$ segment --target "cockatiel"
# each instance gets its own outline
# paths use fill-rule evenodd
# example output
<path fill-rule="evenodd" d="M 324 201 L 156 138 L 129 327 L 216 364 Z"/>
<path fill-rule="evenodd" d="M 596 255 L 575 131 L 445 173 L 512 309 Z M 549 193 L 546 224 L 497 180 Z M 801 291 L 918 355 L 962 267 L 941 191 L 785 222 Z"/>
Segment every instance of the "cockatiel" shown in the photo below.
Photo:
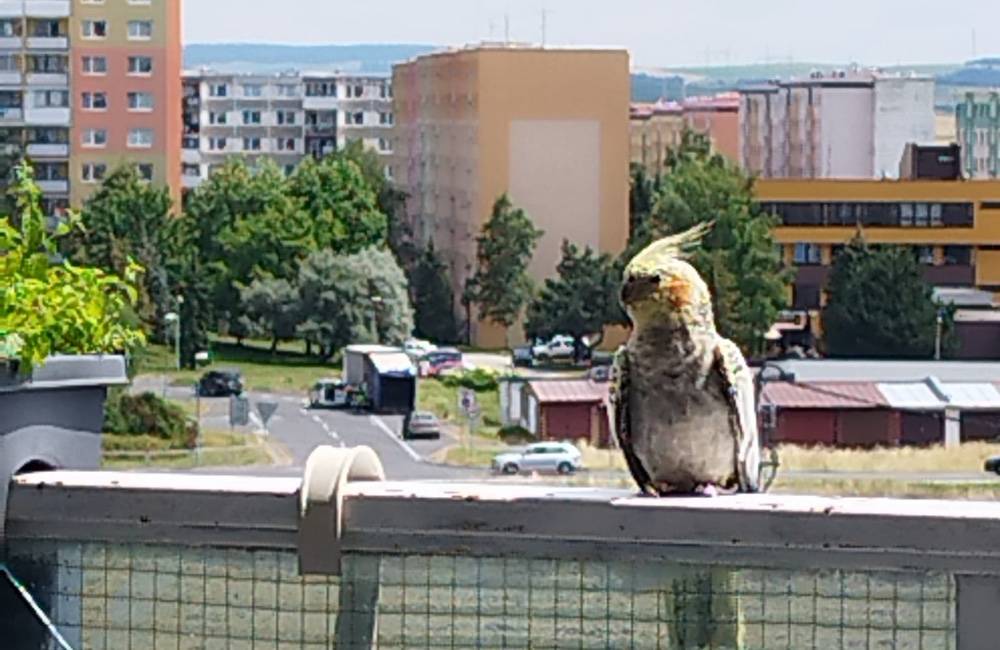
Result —
<path fill-rule="evenodd" d="M 620 298 L 633 327 L 629 341 L 616 353 L 611 398 L 617 437 L 632 476 L 644 493 L 656 495 L 695 493 L 710 495 L 723 491 L 757 492 L 759 488 L 760 460 L 753 379 L 743 355 L 734 343 L 720 336 L 715 329 L 711 295 L 700 275 L 683 257 L 698 245 L 712 225 L 703 223 L 686 232 L 656 241 L 636 255 L 625 269 Z"/>

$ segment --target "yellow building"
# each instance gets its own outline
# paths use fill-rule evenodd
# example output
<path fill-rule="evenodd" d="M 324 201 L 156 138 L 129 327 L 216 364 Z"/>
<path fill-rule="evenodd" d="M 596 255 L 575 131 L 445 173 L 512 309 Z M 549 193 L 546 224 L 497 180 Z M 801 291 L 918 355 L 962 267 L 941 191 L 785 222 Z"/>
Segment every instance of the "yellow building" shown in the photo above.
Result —
<path fill-rule="evenodd" d="M 526 211 L 544 233 L 529 270 L 538 282 L 554 274 L 563 238 L 615 254 L 624 248 L 628 234 L 629 102 L 630 94 L 629 57 L 626 50 L 556 49 L 502 45 L 483 45 L 422 56 L 393 68 L 395 128 L 392 173 L 395 181 L 407 194 L 406 217 L 420 241 L 433 241 L 450 269 L 456 297 L 475 268 L 476 238 L 497 197 L 507 192 L 514 204 Z M 485 347 L 504 344 L 505 332 L 489 323 L 472 323 L 472 341 Z M 512 341 L 521 335 L 520 328 L 513 328 Z"/>
<path fill-rule="evenodd" d="M 860 223 L 866 240 L 872 243 L 897 244 L 913 247 L 925 267 L 925 278 L 936 287 L 976 288 L 992 292 L 1000 291 L 1000 181 L 880 180 L 794 180 L 770 179 L 757 181 L 756 194 L 764 209 L 776 215 L 782 221 L 774 235 L 783 248 L 785 261 L 797 269 L 792 291 L 794 309 L 815 312 L 824 304 L 823 290 L 836 250 L 855 235 Z"/>
<path fill-rule="evenodd" d="M 643 166 L 650 175 L 660 175 L 664 170 L 664 161 L 667 149 L 679 146 L 684 128 L 684 117 L 681 105 L 674 102 L 639 104 L 632 104 L 630 114 L 630 138 L 631 162 Z"/>

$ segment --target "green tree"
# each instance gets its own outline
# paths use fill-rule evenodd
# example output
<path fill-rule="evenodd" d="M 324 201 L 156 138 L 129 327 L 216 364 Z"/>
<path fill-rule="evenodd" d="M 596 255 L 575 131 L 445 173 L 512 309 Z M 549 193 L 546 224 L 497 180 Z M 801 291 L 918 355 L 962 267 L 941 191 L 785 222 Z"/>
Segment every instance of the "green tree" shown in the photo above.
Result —
<path fill-rule="evenodd" d="M 629 235 L 631 239 L 646 230 L 659 186 L 659 179 L 650 177 L 642 164 L 632 163 L 630 167 L 630 210 Z"/>
<path fill-rule="evenodd" d="M 525 331 L 529 338 L 539 337 L 547 339 L 559 334 L 573 336 L 577 360 L 581 358 L 588 344 L 593 348 L 603 339 L 604 326 L 626 322 L 626 317 L 620 306 L 618 296 L 622 272 L 610 255 L 596 253 L 588 246 L 582 250 L 565 239 L 562 245 L 562 256 L 557 268 L 557 276 L 546 280 L 541 291 L 528 308 Z M 584 337 L 591 337 L 588 343 L 584 342 Z"/>
<path fill-rule="evenodd" d="M 826 353 L 834 357 L 903 358 L 932 358 L 935 352 L 938 313 L 942 315 L 942 346 L 946 352 L 954 349 L 956 343 L 954 332 L 954 309 L 935 303 L 931 286 L 923 280 L 921 269 L 912 250 L 903 246 L 869 246 L 859 233 L 836 257 L 827 287 L 829 298 L 822 317 Z"/>
<path fill-rule="evenodd" d="M 242 159 L 231 159 L 190 195 L 185 206 L 185 219 L 190 220 L 186 237 L 199 253 L 201 273 L 211 280 L 211 301 L 216 322 L 221 321 L 229 332 L 240 338 L 247 333 L 242 330 L 239 286 L 248 284 L 265 273 L 276 277 L 293 276 L 298 254 L 312 247 L 312 241 L 302 242 L 300 206 L 298 202 L 288 195 L 284 174 L 272 161 L 264 159 L 255 169 L 250 169 Z"/>
<path fill-rule="evenodd" d="M 128 352 L 144 342 L 143 333 L 129 318 L 138 297 L 136 287 L 142 269 L 133 263 L 127 265 L 122 278 L 95 268 L 75 265 L 57 256 L 57 238 L 65 234 L 77 221 L 72 214 L 69 223 L 60 224 L 54 236 L 49 232 L 41 205 L 41 192 L 35 183 L 30 166 L 21 163 L 16 170 L 16 185 L 13 189 L 18 213 L 16 228 L 7 217 L 0 219 L 0 350 L 19 361 L 23 372 L 29 370 L 53 353 L 95 353 Z"/>
<path fill-rule="evenodd" d="M 241 288 L 240 294 L 243 305 L 243 313 L 241 317 L 245 329 L 252 335 L 271 339 L 271 353 L 276 352 L 279 341 L 295 338 L 301 314 L 298 289 L 286 279 L 261 278 L 255 280 L 248 286 Z"/>
<path fill-rule="evenodd" d="M 405 220 L 403 211 L 406 194 L 387 178 L 383 157 L 371 149 L 365 147 L 361 141 L 352 141 L 332 155 L 337 158 L 354 162 L 359 168 L 376 195 L 378 208 L 387 217 L 387 242 L 405 269 L 410 269 L 421 252 L 413 241 L 413 234 Z"/>
<path fill-rule="evenodd" d="M 714 219 L 715 225 L 691 260 L 711 289 L 717 327 L 723 335 L 734 340 L 745 352 L 754 353 L 763 350 L 764 336 L 786 304 L 786 288 L 790 276 L 782 268 L 780 253 L 772 234 L 775 219 L 761 211 L 754 199 L 753 180 L 737 167 L 720 155 L 712 153 L 709 140 L 703 135 L 686 130 L 679 147 L 668 152 L 665 165 L 666 172 L 660 180 L 649 218 L 638 227 L 623 258 L 627 260 L 649 242 L 659 237 L 683 231 L 701 222 Z"/>
<path fill-rule="evenodd" d="M 353 343 L 380 343 L 399 344 L 412 334 L 413 326 L 413 312 L 409 298 L 406 277 L 391 253 L 385 249 L 370 248 L 351 255 L 338 255 L 329 250 L 314 251 L 302 264 L 298 281 L 304 318 L 298 332 L 318 347 L 322 357 L 329 358 L 346 345 Z"/>
<path fill-rule="evenodd" d="M 480 318 L 489 320 L 508 329 L 517 321 L 532 295 L 534 286 L 527 270 L 538 241 L 544 233 L 535 227 L 528 215 L 521 209 L 513 206 L 505 193 L 496 200 L 490 217 L 477 240 L 477 270 L 467 285 L 467 294 L 470 302 L 478 306 Z"/>
<path fill-rule="evenodd" d="M 164 256 L 167 245 L 167 229 L 172 203 L 166 188 L 153 186 L 142 180 L 133 165 L 120 165 L 109 174 L 95 193 L 84 203 L 81 216 L 83 225 L 68 238 L 64 250 L 76 263 L 92 265 L 121 276 L 133 259 L 145 269 L 139 295 L 138 314 L 143 321 L 155 326 L 169 309 L 169 291 Z"/>
<path fill-rule="evenodd" d="M 289 196 L 301 202 L 313 229 L 313 237 L 317 249 L 329 249 L 338 253 L 352 254 L 372 246 L 379 246 L 385 243 L 387 232 L 387 216 L 379 210 L 376 191 L 354 161 L 342 157 L 332 156 L 319 161 L 308 158 L 302 162 L 288 180 Z"/>
<path fill-rule="evenodd" d="M 415 335 L 440 343 L 452 343 L 458 339 L 458 330 L 454 309 L 454 297 L 446 265 L 439 259 L 432 241 L 416 261 L 410 274 L 411 288 L 415 319 Z"/>
<path fill-rule="evenodd" d="M 195 356 L 196 352 L 208 349 L 210 332 L 215 328 L 217 310 L 214 300 L 216 287 L 211 264 L 198 246 L 200 240 L 203 235 L 202 223 L 186 215 L 171 220 L 167 228 L 166 270 L 172 299 L 170 305 L 180 316 L 180 342 L 182 366 L 192 369 L 196 367 Z"/>

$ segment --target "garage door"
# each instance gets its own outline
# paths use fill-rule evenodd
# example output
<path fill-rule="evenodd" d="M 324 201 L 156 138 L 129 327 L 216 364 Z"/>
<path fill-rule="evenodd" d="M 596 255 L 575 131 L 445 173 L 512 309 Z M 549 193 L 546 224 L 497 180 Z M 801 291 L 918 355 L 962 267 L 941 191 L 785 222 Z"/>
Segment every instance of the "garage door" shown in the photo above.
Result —
<path fill-rule="evenodd" d="M 569 405 L 546 405 L 544 409 L 546 421 L 545 433 L 547 439 L 564 440 L 573 440 L 580 439 L 589 440 L 591 429 L 590 417 L 591 411 L 591 404 L 573 404 Z"/>

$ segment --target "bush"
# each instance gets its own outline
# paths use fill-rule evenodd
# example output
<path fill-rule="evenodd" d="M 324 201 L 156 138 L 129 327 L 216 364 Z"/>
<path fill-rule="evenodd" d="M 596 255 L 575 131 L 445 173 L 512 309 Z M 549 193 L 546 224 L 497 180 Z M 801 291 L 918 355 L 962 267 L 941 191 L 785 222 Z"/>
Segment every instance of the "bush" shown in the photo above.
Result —
<path fill-rule="evenodd" d="M 194 448 L 198 434 L 197 424 L 189 419 L 183 410 L 175 404 L 170 403 L 149 392 L 138 395 L 132 395 L 122 391 L 111 395 L 107 401 L 105 409 L 104 432 L 116 434 L 150 436 L 168 441 L 172 447 Z"/>
<path fill-rule="evenodd" d="M 508 445 L 514 445 L 529 444 L 537 441 L 536 437 L 528 430 L 518 425 L 510 425 L 500 429 L 498 433 L 499 438 Z"/>
<path fill-rule="evenodd" d="M 477 368 L 472 370 L 464 370 L 444 375 L 440 377 L 440 381 L 446 386 L 454 388 L 459 387 L 470 389 L 477 392 L 482 392 L 496 390 L 498 389 L 498 373 L 485 368 Z"/>

